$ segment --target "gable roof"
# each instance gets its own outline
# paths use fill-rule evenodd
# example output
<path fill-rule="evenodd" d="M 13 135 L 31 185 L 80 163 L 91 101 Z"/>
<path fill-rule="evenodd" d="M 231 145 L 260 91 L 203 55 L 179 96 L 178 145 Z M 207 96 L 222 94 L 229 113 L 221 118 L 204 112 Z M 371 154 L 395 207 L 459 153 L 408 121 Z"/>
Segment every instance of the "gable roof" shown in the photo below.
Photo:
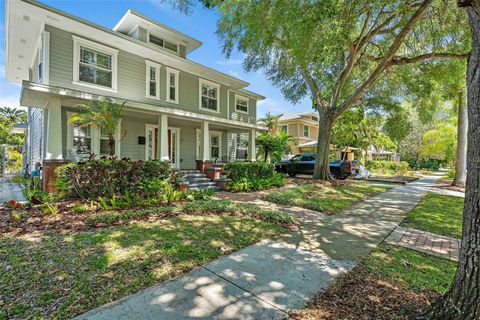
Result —
<path fill-rule="evenodd" d="M 309 121 L 317 123 L 317 121 L 311 119 L 311 117 L 315 117 L 318 118 L 318 114 L 314 112 L 299 112 L 297 113 L 285 113 L 281 116 L 279 118 L 279 122 L 289 121 L 294 120 L 302 120 Z"/>

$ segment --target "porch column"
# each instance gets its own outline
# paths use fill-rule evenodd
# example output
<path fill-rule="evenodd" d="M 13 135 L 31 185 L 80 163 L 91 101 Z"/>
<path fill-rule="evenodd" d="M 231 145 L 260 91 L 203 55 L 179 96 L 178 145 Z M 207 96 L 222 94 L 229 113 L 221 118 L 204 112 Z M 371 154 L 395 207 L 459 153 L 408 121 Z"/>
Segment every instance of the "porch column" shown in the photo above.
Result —
<path fill-rule="evenodd" d="M 200 160 L 205 161 L 211 160 L 210 159 L 210 147 L 209 128 L 209 124 L 206 120 L 201 124 L 200 141 Z"/>
<path fill-rule="evenodd" d="M 63 160 L 62 139 L 62 130 L 61 107 L 61 102 L 60 98 L 56 97 L 51 97 L 48 104 L 47 115 L 47 123 L 46 132 L 45 149 L 46 147 L 45 158 L 47 160 Z"/>
<path fill-rule="evenodd" d="M 251 129 L 249 134 L 248 151 L 248 160 L 253 162 L 256 161 L 256 131 L 255 129 Z"/>
<path fill-rule="evenodd" d="M 58 97 L 51 97 L 49 100 L 47 109 L 45 111 L 46 118 L 45 139 L 45 151 L 42 165 L 43 189 L 49 193 L 56 192 L 56 188 L 54 182 L 56 178 L 55 171 L 57 167 L 67 162 L 67 161 L 63 159 L 62 128 L 61 105 L 61 99 Z"/>
<path fill-rule="evenodd" d="M 168 116 L 164 114 L 161 114 L 158 119 L 158 145 L 159 143 L 158 149 L 159 154 L 158 158 L 163 161 L 167 161 L 171 159 L 169 159 L 168 148 Z"/>

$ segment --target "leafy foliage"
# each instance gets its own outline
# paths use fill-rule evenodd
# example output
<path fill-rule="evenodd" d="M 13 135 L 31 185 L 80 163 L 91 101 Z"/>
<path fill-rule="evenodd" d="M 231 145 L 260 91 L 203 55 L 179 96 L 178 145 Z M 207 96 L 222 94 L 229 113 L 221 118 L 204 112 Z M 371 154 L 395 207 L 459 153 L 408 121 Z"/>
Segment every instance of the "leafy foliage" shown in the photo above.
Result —
<path fill-rule="evenodd" d="M 108 136 L 109 153 L 111 156 L 115 155 L 115 137 L 119 122 L 122 118 L 123 110 L 126 101 L 120 104 L 113 102 L 111 98 L 106 98 L 99 101 L 93 101 L 88 105 L 83 104 L 79 105 L 79 113 L 72 115 L 69 120 L 70 122 L 78 124 L 85 127 L 92 126 L 98 127 L 104 135 Z"/>
<path fill-rule="evenodd" d="M 282 160 L 282 156 L 290 152 L 290 142 L 293 141 L 293 137 L 289 136 L 285 131 L 281 130 L 276 133 L 268 132 L 261 132 L 256 140 L 256 144 L 258 147 L 258 156 L 263 158 L 264 162 L 270 161 L 274 162 Z"/>
<path fill-rule="evenodd" d="M 366 162 L 366 168 L 375 174 L 401 175 L 406 175 L 409 168 L 409 163 L 404 161 L 400 162 L 395 161 L 377 160 L 371 160 Z"/>
<path fill-rule="evenodd" d="M 102 196 L 110 199 L 115 196 L 122 196 L 126 198 L 136 197 L 150 197 L 158 194 L 162 192 L 171 174 L 171 168 L 170 163 L 156 160 L 144 161 L 132 161 L 128 159 L 104 158 L 97 160 L 92 158 L 84 162 L 72 163 L 57 168 L 57 185 L 67 197 L 79 197 L 85 199 L 97 199 Z"/>
<path fill-rule="evenodd" d="M 236 162 L 232 163 L 225 164 L 225 174 L 232 180 L 229 184 L 229 190 L 237 192 L 242 191 L 248 192 L 249 191 L 257 191 L 269 188 L 274 186 L 279 187 L 285 185 L 285 175 L 275 172 L 273 164 L 257 162 Z"/>

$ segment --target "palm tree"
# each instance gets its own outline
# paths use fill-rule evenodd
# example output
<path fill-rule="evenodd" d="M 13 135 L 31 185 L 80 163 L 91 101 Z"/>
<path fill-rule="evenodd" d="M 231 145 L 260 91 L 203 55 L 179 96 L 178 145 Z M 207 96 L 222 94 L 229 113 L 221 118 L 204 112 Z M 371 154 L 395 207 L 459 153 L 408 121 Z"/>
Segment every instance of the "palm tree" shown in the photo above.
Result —
<path fill-rule="evenodd" d="M 69 120 L 71 123 L 75 123 L 82 127 L 95 126 L 99 128 L 103 134 L 108 136 L 109 155 L 111 156 L 115 155 L 115 135 L 119 122 L 122 118 L 123 110 L 126 101 L 120 104 L 113 102 L 109 97 L 102 100 L 92 101 L 89 105 L 83 104 L 78 105 L 79 113 L 71 116 Z"/>
<path fill-rule="evenodd" d="M 279 123 L 279 119 L 282 115 L 283 114 L 278 115 L 274 115 L 269 112 L 265 113 L 265 117 L 258 120 L 258 123 L 263 125 L 267 127 L 268 128 L 270 133 L 275 134 L 278 132 Z"/>
<path fill-rule="evenodd" d="M 25 111 L 20 109 L 7 107 L 0 107 L 0 115 L 6 118 L 12 122 L 13 123 L 22 123 L 26 121 L 26 116 L 27 116 Z"/>

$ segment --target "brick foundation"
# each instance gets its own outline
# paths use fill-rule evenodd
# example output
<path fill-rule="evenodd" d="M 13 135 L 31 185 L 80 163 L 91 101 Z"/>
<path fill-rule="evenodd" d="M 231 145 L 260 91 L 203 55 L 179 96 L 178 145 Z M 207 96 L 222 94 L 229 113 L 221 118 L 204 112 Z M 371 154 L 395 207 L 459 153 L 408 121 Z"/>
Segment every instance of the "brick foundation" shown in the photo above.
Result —
<path fill-rule="evenodd" d="M 212 166 L 216 164 L 212 161 L 206 160 L 208 161 L 196 160 L 196 169 L 202 172 L 202 173 L 206 173 L 206 169 L 207 169 Z"/>
<path fill-rule="evenodd" d="M 213 180 L 221 179 L 220 178 L 220 177 L 224 172 L 224 170 L 223 165 L 214 165 L 216 166 L 211 166 L 205 169 L 205 173 L 207 177 Z"/>
<path fill-rule="evenodd" d="M 49 160 L 43 159 L 42 170 L 43 190 L 49 193 L 53 193 L 57 192 L 57 190 L 54 184 L 55 178 L 56 178 L 55 173 L 56 168 L 64 164 L 68 163 L 68 161 L 64 160 Z"/>

